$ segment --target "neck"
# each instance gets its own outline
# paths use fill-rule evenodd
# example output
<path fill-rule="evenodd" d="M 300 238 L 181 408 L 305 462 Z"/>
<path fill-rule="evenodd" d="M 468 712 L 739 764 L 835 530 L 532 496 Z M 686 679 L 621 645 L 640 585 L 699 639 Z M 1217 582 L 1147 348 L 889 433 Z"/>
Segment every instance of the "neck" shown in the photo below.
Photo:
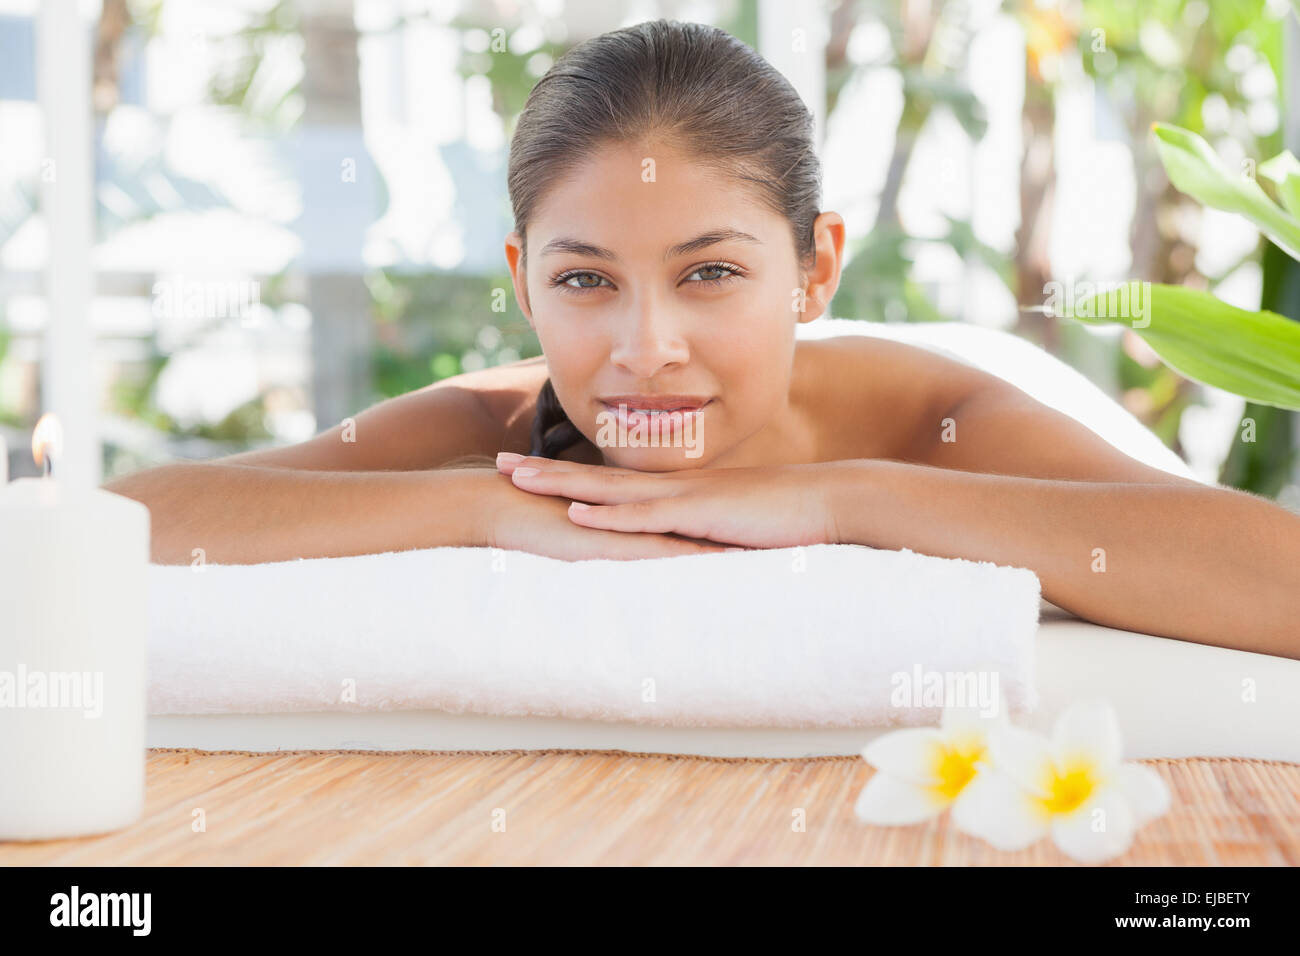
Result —
<path fill-rule="evenodd" d="M 709 462 L 709 467 L 727 468 L 740 467 L 755 467 L 805 463 L 815 459 L 815 450 L 810 431 L 805 425 L 802 414 L 786 395 L 777 411 L 763 427 L 727 450 Z"/>

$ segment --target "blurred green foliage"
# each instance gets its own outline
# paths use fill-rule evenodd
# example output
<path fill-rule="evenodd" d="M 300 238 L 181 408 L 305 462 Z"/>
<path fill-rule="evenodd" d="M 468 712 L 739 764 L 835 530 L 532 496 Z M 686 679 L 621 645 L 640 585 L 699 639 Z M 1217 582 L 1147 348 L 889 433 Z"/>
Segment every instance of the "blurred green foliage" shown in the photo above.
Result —
<path fill-rule="evenodd" d="M 875 222 L 866 235 L 848 242 L 840 285 L 830 307 L 830 315 L 876 321 L 941 321 L 956 318 L 939 311 L 930 295 L 910 276 L 918 246 L 929 243 L 949 246 L 960 257 L 974 256 L 1010 285 L 1010 256 L 976 241 L 970 223 L 948 217 L 948 232 L 937 237 L 911 234 L 897 214 L 897 199 L 921 131 L 937 112 L 947 112 L 974 142 L 982 138 L 988 125 L 983 107 L 965 80 L 968 6 L 962 3 L 937 3 L 929 16 L 916 9 L 907 18 L 901 4 L 875 1 L 840 0 L 831 14 L 835 30 L 844 36 L 861 21 L 872 20 L 883 25 L 889 33 L 892 53 L 878 62 L 855 64 L 847 58 L 847 45 L 831 49 L 827 72 L 829 125 L 844 89 L 860 70 L 881 67 L 897 68 L 902 81 L 903 105 L 893 136 L 894 147 Z"/>
<path fill-rule="evenodd" d="M 1241 420 L 1255 423 L 1253 441 L 1242 440 L 1246 430 L 1239 430 L 1221 467 L 1219 479 L 1222 483 L 1274 497 L 1285 488 L 1300 459 L 1300 447 L 1295 426 L 1296 412 L 1248 401 Z M 1300 263 L 1273 244 L 1266 241 L 1263 257 L 1264 277 L 1260 307 L 1300 322 Z"/>
<path fill-rule="evenodd" d="M 1282 75 L 1282 21 L 1267 16 L 1268 0 L 1233 0 L 1226 2 L 1192 0 L 1083 0 L 1083 27 L 1078 34 L 1078 47 L 1087 73 L 1121 102 L 1128 100 L 1134 112 L 1141 114 L 1140 129 L 1157 119 L 1198 132 L 1204 131 L 1204 105 L 1210 96 L 1222 97 L 1229 109 L 1241 112 L 1251 104 L 1240 83 L 1240 70 L 1231 69 L 1224 54 L 1239 44 L 1260 54 L 1276 76 Z M 1263 144 L 1243 144 L 1251 156 L 1268 150 Z"/>
<path fill-rule="evenodd" d="M 1134 260 L 1133 276 L 1151 281 L 1181 285 L 1197 279 L 1193 259 L 1164 225 L 1156 243 L 1137 243 L 1140 229 L 1178 222 L 1171 212 L 1188 201 L 1171 188 L 1159 167 L 1158 142 L 1146 132 L 1156 120 L 1208 137 L 1229 137 L 1256 163 L 1283 149 L 1281 125 L 1266 132 L 1251 121 L 1252 107 L 1261 99 L 1277 104 L 1284 69 L 1281 19 L 1270 16 L 1268 0 L 1234 0 L 1230 3 L 1201 0 L 1083 0 L 1083 22 L 1077 40 L 1084 68 L 1113 102 L 1124 107 L 1139 186 L 1154 179 L 1162 190 L 1138 201 L 1134 242 L 1150 252 L 1148 260 Z M 1224 484 L 1266 495 L 1277 495 L 1293 473 L 1295 454 L 1294 413 L 1248 402 L 1242 417 L 1255 422 L 1254 442 L 1232 439 L 1218 479 Z M 1118 351 L 1120 381 L 1130 401 L 1148 412 L 1142 417 L 1163 440 L 1175 447 L 1181 411 L 1201 399 L 1182 377 L 1163 364 L 1137 374 L 1123 350 Z M 1292 295 L 1278 295 L 1276 289 L 1295 285 L 1297 265 L 1263 238 L 1251 258 L 1262 263 L 1265 283 L 1259 308 L 1300 320 L 1300 306 Z M 1273 94 L 1261 93 L 1244 79 L 1252 60 L 1266 63 L 1275 81 Z M 1237 265 L 1220 275 L 1204 276 L 1211 292 Z"/>
<path fill-rule="evenodd" d="M 373 358 L 374 388 L 380 398 L 399 395 L 476 367 L 484 367 L 539 355 L 541 345 L 514 303 L 509 275 L 479 276 L 449 272 L 416 272 L 380 269 L 366 278 L 374 302 L 378 344 Z"/>
<path fill-rule="evenodd" d="M 251 8 L 248 12 L 249 22 L 232 36 L 221 39 L 215 69 L 208 81 L 208 99 L 212 104 L 237 109 L 250 132 L 274 135 L 284 134 L 293 127 L 302 114 L 304 106 L 301 90 L 301 72 L 279 71 L 269 68 L 273 61 L 266 54 L 275 47 L 294 47 L 301 53 L 302 9 L 294 0 L 279 0 L 264 9 Z"/>
<path fill-rule="evenodd" d="M 12 336 L 8 330 L 7 325 L 4 321 L 4 312 L 0 308 L 0 368 L 3 368 L 5 357 L 8 352 Z M 19 427 L 23 425 L 21 418 L 13 409 L 6 407 L 3 401 L 0 401 L 0 423 Z"/>

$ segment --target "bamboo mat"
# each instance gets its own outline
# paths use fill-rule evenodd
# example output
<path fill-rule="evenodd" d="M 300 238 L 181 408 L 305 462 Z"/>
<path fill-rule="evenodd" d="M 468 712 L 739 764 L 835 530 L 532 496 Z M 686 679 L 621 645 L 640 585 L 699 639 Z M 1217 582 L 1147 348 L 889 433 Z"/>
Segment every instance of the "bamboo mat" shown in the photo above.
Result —
<path fill-rule="evenodd" d="M 142 820 L 127 830 L 98 837 L 30 844 L 0 843 L 0 865 L 594 864 L 1047 865 L 1070 864 L 1047 840 L 1018 854 L 1004 853 L 950 829 L 944 820 L 902 828 L 867 827 L 854 820 L 852 803 L 873 771 L 858 757 L 793 760 L 721 759 L 613 752 L 379 753 L 329 751 L 267 754 L 156 750 L 148 758 L 147 808 Z M 1119 865 L 1297 865 L 1300 861 L 1300 764 L 1238 759 L 1145 760 L 1170 784 L 1174 799 L 1170 813 L 1143 829 Z M 204 830 L 195 832 L 196 810 L 203 811 Z"/>

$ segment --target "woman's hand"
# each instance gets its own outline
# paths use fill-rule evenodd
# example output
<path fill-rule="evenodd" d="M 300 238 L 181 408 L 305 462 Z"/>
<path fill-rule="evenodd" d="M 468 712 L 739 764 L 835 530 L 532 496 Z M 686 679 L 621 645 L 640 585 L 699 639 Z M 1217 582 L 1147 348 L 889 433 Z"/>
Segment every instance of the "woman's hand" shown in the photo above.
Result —
<path fill-rule="evenodd" d="M 588 529 L 603 529 L 607 533 L 668 533 L 740 547 L 771 548 L 834 542 L 838 539 L 828 493 L 834 463 L 722 469 L 692 469 L 654 473 L 504 454 L 498 455 L 498 470 L 509 475 L 517 489 L 566 502 L 568 521 Z"/>
<path fill-rule="evenodd" d="M 570 502 L 564 498 L 531 494 L 512 486 L 507 478 L 485 470 L 482 476 L 493 484 L 478 501 L 487 511 L 486 527 L 482 535 L 489 547 L 530 552 L 564 560 L 605 559 L 623 560 L 666 557 L 727 550 L 724 545 L 661 533 L 628 533 L 584 527 L 570 520 L 568 514 Z"/>

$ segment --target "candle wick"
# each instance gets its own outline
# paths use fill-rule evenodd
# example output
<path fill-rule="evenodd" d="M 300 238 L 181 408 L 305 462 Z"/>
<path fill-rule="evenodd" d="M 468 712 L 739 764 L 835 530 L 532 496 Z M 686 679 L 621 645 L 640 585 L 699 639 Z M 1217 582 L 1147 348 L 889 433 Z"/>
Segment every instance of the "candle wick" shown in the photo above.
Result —
<path fill-rule="evenodd" d="M 43 476 L 47 478 L 52 477 L 53 464 L 52 463 L 52 456 L 48 452 L 42 456 L 43 464 Z"/>

